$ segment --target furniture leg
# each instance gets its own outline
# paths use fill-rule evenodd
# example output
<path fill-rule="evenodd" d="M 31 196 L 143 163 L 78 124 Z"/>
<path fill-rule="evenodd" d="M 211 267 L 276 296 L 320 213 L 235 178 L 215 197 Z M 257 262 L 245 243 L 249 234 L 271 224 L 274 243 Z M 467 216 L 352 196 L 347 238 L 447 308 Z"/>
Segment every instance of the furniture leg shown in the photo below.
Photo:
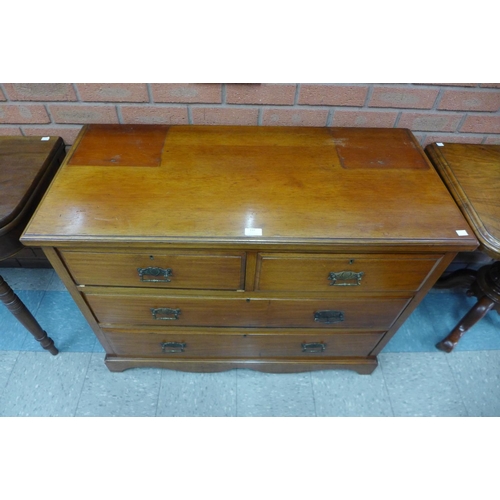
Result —
<path fill-rule="evenodd" d="M 458 287 L 470 287 L 472 283 L 476 280 L 477 276 L 477 271 L 470 269 L 460 269 L 443 278 L 439 279 L 434 286 L 434 288 L 439 289 L 444 289 Z"/>
<path fill-rule="evenodd" d="M 441 350 L 450 353 L 463 335 L 492 309 L 495 307 L 496 303 L 492 299 L 485 295 L 478 300 L 478 301 L 461 320 L 447 337 L 437 344 L 436 347 Z"/>
<path fill-rule="evenodd" d="M 53 341 L 42 328 L 24 304 L 0 275 L 0 301 L 4 303 L 9 310 L 18 320 L 34 337 L 41 345 L 45 349 L 49 351 L 52 355 L 57 355 L 59 351 L 55 346 Z"/>

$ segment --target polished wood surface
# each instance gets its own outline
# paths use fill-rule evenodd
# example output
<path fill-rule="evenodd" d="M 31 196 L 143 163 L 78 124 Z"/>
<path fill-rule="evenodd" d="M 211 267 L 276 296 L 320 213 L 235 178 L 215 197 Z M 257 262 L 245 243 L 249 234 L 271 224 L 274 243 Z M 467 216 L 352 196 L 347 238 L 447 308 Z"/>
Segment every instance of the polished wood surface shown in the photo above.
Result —
<path fill-rule="evenodd" d="M 64 143 L 60 137 L 46 137 L 0 136 L 0 260 L 10 258 L 23 249 L 20 237 L 26 225 L 55 174 L 65 155 Z M 34 337 L 41 345 L 45 349 L 55 356 L 59 352 L 52 341 L 20 299 L 0 275 L 0 300 L 16 318 Z"/>
<path fill-rule="evenodd" d="M 24 241 L 40 244 L 91 241 L 132 244 L 136 242 L 231 242 L 250 243 L 275 241 L 281 243 L 361 243 L 365 241 L 419 245 L 444 244 L 451 248 L 476 248 L 475 237 L 458 237 L 456 230 L 467 229 L 462 216 L 435 172 L 419 152 L 419 146 L 408 131 L 401 129 L 373 129 L 195 126 L 148 127 L 156 139 L 159 129 L 164 135 L 164 143 L 155 139 L 151 146 L 156 159 L 161 152 L 161 164 L 153 166 L 148 158 L 142 166 L 143 149 L 129 147 L 130 137 L 145 130 L 134 125 L 92 125 L 84 129 L 69 159 L 51 187 L 50 192 L 24 236 Z M 262 230 L 262 236 L 245 235 L 246 228 Z M 120 164 L 121 146 L 127 150 L 127 163 Z M 91 141 L 92 151 L 87 153 L 84 144 Z M 338 146 L 344 151 L 344 160 L 339 159 Z M 136 150 L 136 165 L 129 157 Z M 372 161 L 367 161 L 368 150 Z"/>
<path fill-rule="evenodd" d="M 113 372 L 143 365 L 193 371 L 217 371 L 234 368 L 248 368 L 272 372 L 284 372 L 340 368 L 369 374 L 377 365 L 376 356 L 412 312 L 459 250 L 473 250 L 479 244 L 440 178 L 411 133 L 403 129 L 360 129 L 281 127 L 86 125 L 23 236 L 24 243 L 42 247 L 107 352 L 106 364 Z M 463 237 L 456 230 L 468 231 Z"/>
<path fill-rule="evenodd" d="M 42 140 L 42 137 L 0 136 L 0 260 L 6 259 L 14 255 L 24 247 L 19 240 L 25 227 L 55 174 L 65 155 L 64 144 L 60 137 L 51 137 L 47 140 Z"/>
<path fill-rule="evenodd" d="M 258 255 L 256 289 L 268 291 L 273 290 L 298 291 L 320 291 L 326 293 L 353 293 L 383 291 L 416 291 L 441 257 L 441 255 L 416 256 L 412 255 L 346 254 L 342 255 L 308 254 L 294 254 L 264 253 Z"/>
<path fill-rule="evenodd" d="M 117 253 L 113 252 L 90 252 L 62 251 L 62 259 L 71 272 L 77 284 L 91 285 L 138 286 L 159 288 L 204 289 L 214 290 L 221 289 L 236 290 L 244 288 L 244 272 L 245 256 L 243 252 L 238 253 L 222 252 L 207 252 L 203 254 L 186 250 L 182 252 Z M 155 271 L 170 270 L 169 275 L 154 275 Z"/>
<path fill-rule="evenodd" d="M 475 233 L 481 244 L 481 249 L 494 259 L 500 260 L 500 145 L 481 145 L 445 143 L 441 147 L 434 143 L 425 149 Z"/>
<path fill-rule="evenodd" d="M 275 327 L 345 328 L 355 328 L 387 330 L 409 301 L 409 298 L 359 298 L 355 300 L 351 298 L 322 299 L 316 298 L 281 299 L 258 296 L 250 298 L 241 295 L 226 297 L 167 295 L 146 295 L 126 289 L 121 293 L 112 293 L 119 291 L 111 289 L 105 293 L 95 294 L 85 293 L 85 297 L 100 323 L 145 325 L 152 324 L 167 326 Z M 343 313 L 343 321 L 327 324 L 315 320 L 315 312 L 326 310 L 339 311 Z M 172 315 L 159 314 L 155 319 L 151 310 L 165 308 L 179 311 L 178 316 L 173 319 Z M 167 319 L 160 318 L 167 315 Z"/>
<path fill-rule="evenodd" d="M 190 333 L 180 330 L 174 333 L 146 332 L 129 332 L 108 330 L 104 332 L 117 355 L 128 356 L 134 355 L 155 357 L 212 359 L 223 358 L 280 358 L 284 359 L 295 358 L 313 359 L 337 356 L 366 356 L 370 353 L 381 338 L 381 333 L 368 332 L 330 333 L 326 332 L 316 333 L 305 332 L 295 333 L 268 333 L 230 334 Z"/>
<path fill-rule="evenodd" d="M 498 261 L 500 256 L 500 145 L 480 145 L 445 143 L 435 143 L 427 146 L 426 151 L 475 233 L 480 243 L 480 249 L 489 256 Z M 500 314 L 500 262 L 481 267 L 478 272 L 467 270 L 458 270 L 439 282 L 440 289 L 457 283 L 469 285 L 468 295 L 477 297 L 477 302 L 464 316 L 447 336 L 435 346 L 442 351 L 451 352 L 465 333 L 486 315 L 489 311 L 495 310 Z"/>
<path fill-rule="evenodd" d="M 61 137 L 51 137 L 45 141 L 40 137 L 6 136 L 0 136 L 0 229 L 4 228 L 29 206 L 28 202 L 35 191 L 39 189 L 40 183 L 45 173 L 51 166 L 55 156 L 60 155 L 64 146 Z"/>

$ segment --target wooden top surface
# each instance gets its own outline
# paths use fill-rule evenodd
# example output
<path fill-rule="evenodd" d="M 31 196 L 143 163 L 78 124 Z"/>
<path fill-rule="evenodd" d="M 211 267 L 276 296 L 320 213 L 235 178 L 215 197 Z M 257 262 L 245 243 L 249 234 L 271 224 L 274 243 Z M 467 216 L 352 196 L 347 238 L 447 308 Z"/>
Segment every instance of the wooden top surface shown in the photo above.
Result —
<path fill-rule="evenodd" d="M 202 126 L 92 125 L 83 129 L 22 238 L 25 244 L 53 244 L 79 241 L 89 242 L 240 243 L 371 243 L 447 245 L 458 250 L 476 248 L 477 241 L 446 188 L 410 132 L 404 129 Z M 467 230 L 468 236 L 458 236 L 456 230 Z"/>
<path fill-rule="evenodd" d="M 484 251 L 494 258 L 500 259 L 500 145 L 484 145 L 445 143 L 441 147 L 434 143 L 426 148 L 427 152 L 474 231 L 480 242 Z"/>
<path fill-rule="evenodd" d="M 4 136 L 0 136 L 0 229 L 17 217 L 32 193 L 46 169 L 50 164 L 58 150 L 63 146 L 62 139 L 57 137 L 51 137 L 47 140 L 42 140 L 42 137 Z"/>

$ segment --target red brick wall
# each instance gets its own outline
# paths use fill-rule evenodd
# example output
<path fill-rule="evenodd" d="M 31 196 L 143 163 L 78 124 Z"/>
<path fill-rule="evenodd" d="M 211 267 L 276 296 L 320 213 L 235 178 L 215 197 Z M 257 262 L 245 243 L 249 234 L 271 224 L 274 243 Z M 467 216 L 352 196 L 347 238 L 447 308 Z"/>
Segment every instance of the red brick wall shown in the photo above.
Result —
<path fill-rule="evenodd" d="M 392 127 L 403 127 L 411 129 L 423 145 L 436 141 L 500 144 L 500 83 L 428 84 L 68 84 L 16 84 L 0 83 L 0 135 L 57 135 L 62 137 L 68 145 L 72 144 L 83 123 L 140 123 L 270 125 Z"/>

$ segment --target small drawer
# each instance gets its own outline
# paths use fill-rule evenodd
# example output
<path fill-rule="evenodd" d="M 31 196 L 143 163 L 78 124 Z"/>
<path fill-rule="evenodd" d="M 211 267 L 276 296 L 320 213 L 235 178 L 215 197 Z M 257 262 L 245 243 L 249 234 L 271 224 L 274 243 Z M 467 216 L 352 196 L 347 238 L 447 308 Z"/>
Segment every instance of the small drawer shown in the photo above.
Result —
<path fill-rule="evenodd" d="M 358 332 L 354 333 L 342 332 L 325 334 L 325 332 L 278 333 L 245 331 L 239 334 L 211 334 L 184 332 L 180 329 L 174 333 L 140 332 L 123 332 L 104 329 L 105 335 L 115 354 L 121 356 L 168 358 L 220 359 L 227 358 L 251 358 L 255 359 L 268 358 L 293 358 L 310 359 L 326 357 L 351 356 L 368 356 L 384 334 L 377 332 Z"/>
<path fill-rule="evenodd" d="M 86 293 L 85 297 L 100 323 L 128 325 L 154 325 L 167 327 L 190 326 L 220 327 L 323 328 L 344 329 L 348 328 L 385 330 L 389 328 L 409 302 L 410 298 L 370 298 L 348 299 L 282 299 L 258 297 L 254 298 L 230 298 L 170 295 L 140 295 L 92 293 Z"/>
<path fill-rule="evenodd" d="M 376 292 L 381 291 L 413 292 L 419 289 L 422 283 L 442 257 L 442 255 L 400 255 L 360 254 L 354 255 L 302 254 L 260 253 L 257 262 L 256 290 L 269 291 L 318 291 L 332 293 Z"/>
<path fill-rule="evenodd" d="M 61 256 L 77 284 L 90 285 L 146 287 L 184 289 L 238 290 L 244 288 L 245 253 L 199 253 L 195 252 L 171 253 L 165 252 L 137 253 L 62 251 Z"/>

